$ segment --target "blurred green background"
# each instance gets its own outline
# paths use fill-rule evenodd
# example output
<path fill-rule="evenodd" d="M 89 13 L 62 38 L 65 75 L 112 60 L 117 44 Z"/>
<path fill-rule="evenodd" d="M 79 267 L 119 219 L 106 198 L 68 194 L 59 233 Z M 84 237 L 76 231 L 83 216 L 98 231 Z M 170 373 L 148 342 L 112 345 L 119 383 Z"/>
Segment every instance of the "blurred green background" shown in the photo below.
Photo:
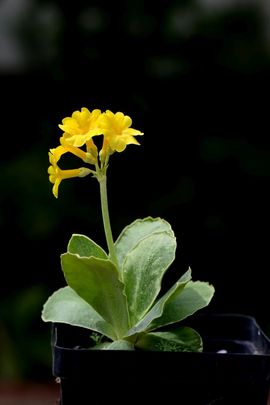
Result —
<path fill-rule="evenodd" d="M 65 251 L 71 233 L 83 233 L 105 246 L 99 203 L 98 184 L 89 177 L 61 183 L 58 201 L 53 196 L 47 174 L 49 148 L 57 146 L 61 132 L 58 126 L 62 119 L 82 107 L 106 109 L 123 112 L 133 118 L 133 127 L 144 132 L 140 147 L 129 146 L 124 154 L 115 154 L 111 159 L 108 190 L 113 232 L 116 237 L 123 227 L 138 217 L 161 216 L 170 222 L 177 236 L 178 246 L 176 262 L 165 276 L 164 283 L 170 283 L 191 266 L 194 279 L 208 280 L 216 286 L 216 294 L 211 304 L 211 311 L 246 313 L 255 317 L 266 332 L 270 335 L 268 308 L 270 197 L 269 89 L 270 81 L 270 8 L 268 0 L 191 0 L 158 2 L 137 0 L 115 1 L 97 1 L 2 0 L 0 4 L 0 77 L 1 99 L 1 180 L 0 211 L 2 263 L 0 290 L 0 379 L 45 379 L 51 377 L 50 325 L 42 323 L 40 316 L 43 303 L 54 290 L 66 284 L 61 272 L 59 256 Z"/>

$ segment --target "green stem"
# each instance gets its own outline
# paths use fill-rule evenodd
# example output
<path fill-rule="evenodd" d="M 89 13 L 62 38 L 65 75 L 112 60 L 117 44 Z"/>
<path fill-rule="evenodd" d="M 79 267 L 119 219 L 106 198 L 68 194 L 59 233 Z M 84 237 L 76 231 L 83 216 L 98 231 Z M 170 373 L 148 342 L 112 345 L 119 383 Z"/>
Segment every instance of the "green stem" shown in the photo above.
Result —
<path fill-rule="evenodd" d="M 107 187 L 106 174 L 102 173 L 104 174 L 98 178 L 100 186 L 100 193 L 101 201 L 102 215 L 105 234 L 108 248 L 110 257 L 116 266 L 118 266 L 118 263 L 115 251 L 114 243 L 112 235 L 111 227 L 110 222 L 108 206 L 107 189 Z"/>

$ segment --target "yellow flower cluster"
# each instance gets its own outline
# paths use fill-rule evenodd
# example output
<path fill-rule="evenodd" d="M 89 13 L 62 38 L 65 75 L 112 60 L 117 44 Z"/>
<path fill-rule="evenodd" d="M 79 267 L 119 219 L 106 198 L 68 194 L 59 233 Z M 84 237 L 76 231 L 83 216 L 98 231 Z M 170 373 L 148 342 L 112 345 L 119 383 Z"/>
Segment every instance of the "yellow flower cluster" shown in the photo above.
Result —
<path fill-rule="evenodd" d="M 74 177 L 83 177 L 91 173 L 94 175 L 101 172 L 105 172 L 108 164 L 109 156 L 115 152 L 122 152 L 128 144 L 140 145 L 135 136 L 144 134 L 138 130 L 131 128 L 132 122 L 131 118 L 121 112 L 114 113 L 108 110 L 102 113 L 98 108 L 91 111 L 84 107 L 79 111 L 73 112 L 72 116 L 64 118 L 59 126 L 63 132 L 60 138 L 60 145 L 54 149 L 50 149 L 49 154 L 50 167 L 48 169 L 49 179 L 53 186 L 53 193 L 56 198 L 58 197 L 58 190 L 61 180 Z M 95 166 L 95 171 L 84 167 L 76 169 L 66 170 L 59 169 L 58 162 L 62 155 L 68 152 L 82 159 L 86 163 L 91 164 Z M 96 136 L 103 136 L 103 142 L 100 151 L 96 146 L 93 139 Z M 85 150 L 81 149 L 83 146 Z"/>

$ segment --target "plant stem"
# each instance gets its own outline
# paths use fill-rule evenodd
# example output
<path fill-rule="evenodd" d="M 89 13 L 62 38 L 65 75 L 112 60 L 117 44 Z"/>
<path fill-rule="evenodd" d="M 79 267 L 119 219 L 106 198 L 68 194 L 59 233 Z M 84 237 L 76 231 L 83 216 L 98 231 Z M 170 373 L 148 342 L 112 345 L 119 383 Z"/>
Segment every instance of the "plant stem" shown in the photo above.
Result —
<path fill-rule="evenodd" d="M 102 215 L 105 234 L 110 257 L 116 266 L 118 266 L 118 263 L 115 251 L 114 243 L 112 235 L 111 227 L 110 222 L 108 206 L 107 189 L 107 180 L 106 175 L 104 172 L 103 175 L 98 177 L 99 182 L 100 186 L 100 193 L 101 201 Z"/>

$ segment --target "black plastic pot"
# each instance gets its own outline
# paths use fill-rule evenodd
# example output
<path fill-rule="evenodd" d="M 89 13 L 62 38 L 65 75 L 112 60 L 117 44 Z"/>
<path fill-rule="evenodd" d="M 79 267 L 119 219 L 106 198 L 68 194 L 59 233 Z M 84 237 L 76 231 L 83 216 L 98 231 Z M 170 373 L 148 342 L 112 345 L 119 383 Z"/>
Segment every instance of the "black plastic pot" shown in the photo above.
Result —
<path fill-rule="evenodd" d="M 270 385 L 270 341 L 260 328 L 253 317 L 235 314 L 206 314 L 194 317 L 187 323 L 195 328 L 202 336 L 204 343 L 204 349 L 203 353 L 181 352 L 124 351 L 91 350 L 80 348 L 89 345 L 89 331 L 87 330 L 62 324 L 53 324 L 52 342 L 53 358 L 53 375 L 60 378 L 60 405 L 68 405 L 87 404 L 92 405 L 137 403 L 142 404 L 167 404 L 171 402 L 187 405 L 192 404 L 203 405 L 210 404 L 267 405 Z"/>

